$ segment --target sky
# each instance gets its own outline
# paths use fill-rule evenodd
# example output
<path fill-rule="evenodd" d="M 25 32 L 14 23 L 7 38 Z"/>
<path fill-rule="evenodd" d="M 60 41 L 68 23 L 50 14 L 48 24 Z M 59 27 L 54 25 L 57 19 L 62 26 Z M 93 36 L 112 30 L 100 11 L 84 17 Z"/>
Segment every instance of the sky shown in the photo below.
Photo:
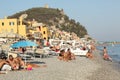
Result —
<path fill-rule="evenodd" d="M 5 16 L 9 16 L 19 12 L 25 10 L 35 7 L 44 7 L 45 4 L 48 4 L 50 8 L 56 8 L 63 9 L 66 15 L 68 15 L 70 19 L 73 19 L 77 21 L 75 22 L 80 22 L 81 25 L 85 26 L 85 27 L 87 30 L 89 35 L 95 39 L 99 41 L 120 41 L 120 36 L 119 38 L 120 30 L 120 0 L 2 0 L 0 3 L 0 18 L 4 18 Z"/>

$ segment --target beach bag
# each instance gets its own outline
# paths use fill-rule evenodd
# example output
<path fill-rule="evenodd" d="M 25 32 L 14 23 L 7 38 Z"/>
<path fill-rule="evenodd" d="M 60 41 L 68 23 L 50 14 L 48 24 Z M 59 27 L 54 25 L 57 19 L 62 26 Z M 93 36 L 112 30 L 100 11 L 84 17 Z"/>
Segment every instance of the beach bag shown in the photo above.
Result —
<path fill-rule="evenodd" d="M 31 65 L 27 65 L 27 70 L 32 70 L 32 66 Z"/>

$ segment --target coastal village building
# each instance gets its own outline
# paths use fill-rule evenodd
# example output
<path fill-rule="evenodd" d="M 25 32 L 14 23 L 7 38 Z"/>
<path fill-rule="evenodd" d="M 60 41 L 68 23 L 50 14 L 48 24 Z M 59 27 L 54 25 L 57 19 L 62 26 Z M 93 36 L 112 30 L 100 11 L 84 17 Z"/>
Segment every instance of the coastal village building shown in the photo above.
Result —
<path fill-rule="evenodd" d="M 1 36 L 1 37 L 5 37 L 11 33 L 19 34 L 21 36 L 25 37 L 26 35 L 26 25 L 23 25 L 22 20 L 23 19 L 17 19 L 15 18 L 11 19 L 7 19 L 7 17 L 3 18 L 5 19 L 0 19 L 0 34 L 2 34 L 6 33 L 6 35 Z M 7 33 L 8 33 L 9 34 L 7 34 Z"/>
<path fill-rule="evenodd" d="M 38 21 L 33 21 L 32 24 L 32 28 L 34 28 L 29 30 L 30 34 L 32 34 L 33 35 L 35 39 L 44 39 L 48 40 L 50 37 L 50 32 L 48 28 L 45 24 L 41 23 L 36 22 Z"/>
<path fill-rule="evenodd" d="M 27 35 L 30 34 L 36 39 L 44 39 L 48 40 L 50 36 L 49 35 L 49 31 L 48 27 L 47 27 L 41 23 L 39 23 L 36 21 L 31 21 L 33 22 L 29 21 L 25 21 L 23 18 L 23 17 L 18 18 L 20 19 L 15 18 L 9 19 L 6 17 L 4 19 L 0 19 L 0 37 L 6 38 L 11 34 L 13 34 L 21 36 L 25 38 L 27 38 Z M 16 36 L 10 35 L 14 37 Z"/>
<path fill-rule="evenodd" d="M 51 33 L 51 38 L 54 39 L 67 40 L 75 40 L 79 41 L 80 39 L 76 34 L 72 32 L 73 33 L 67 32 L 63 30 L 62 31 L 54 26 L 51 26 L 50 35 Z"/>
<path fill-rule="evenodd" d="M 33 19 L 32 21 L 28 21 L 24 19 L 27 17 L 27 14 L 24 14 L 20 16 L 19 19 L 15 18 L 11 19 L 9 19 L 5 17 L 4 19 L 0 19 L 0 37 L 4 37 L 4 38 L 11 34 L 12 33 L 13 35 L 13 33 L 21 36 L 25 38 L 30 39 L 32 38 L 38 40 L 42 39 L 46 39 L 47 40 L 52 38 L 53 39 L 57 39 L 55 38 L 62 40 L 74 40 L 72 39 L 77 40 L 79 40 L 79 38 L 75 33 L 65 32 L 67 31 L 62 31 L 57 28 L 56 27 L 56 26 L 47 27 L 45 24 L 41 23 L 39 23 Z M 6 35 L 1 35 L 4 34 Z"/>

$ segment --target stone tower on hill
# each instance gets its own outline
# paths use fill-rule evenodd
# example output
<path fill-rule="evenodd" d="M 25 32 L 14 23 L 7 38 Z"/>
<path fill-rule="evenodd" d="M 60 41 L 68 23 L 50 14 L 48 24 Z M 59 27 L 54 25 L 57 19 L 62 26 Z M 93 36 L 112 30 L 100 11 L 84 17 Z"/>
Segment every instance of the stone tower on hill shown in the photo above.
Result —
<path fill-rule="evenodd" d="M 50 5 L 46 4 L 45 3 L 44 8 L 49 8 L 49 6 Z"/>

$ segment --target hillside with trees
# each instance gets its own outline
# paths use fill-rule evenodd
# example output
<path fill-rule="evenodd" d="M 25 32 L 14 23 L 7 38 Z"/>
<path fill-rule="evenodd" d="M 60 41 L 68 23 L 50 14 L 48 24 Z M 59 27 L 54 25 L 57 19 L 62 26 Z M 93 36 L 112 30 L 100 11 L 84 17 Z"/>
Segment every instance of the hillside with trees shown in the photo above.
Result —
<path fill-rule="evenodd" d="M 86 28 L 78 22 L 77 22 L 73 19 L 69 19 L 69 17 L 64 13 L 63 9 L 59 10 L 61 9 L 47 8 L 40 7 L 38 8 L 33 8 L 23 11 L 22 11 L 10 16 L 7 17 L 10 18 L 18 18 L 23 14 L 28 14 L 28 17 L 24 20 L 31 21 L 34 19 L 39 22 L 41 22 L 49 26 L 53 26 L 52 25 L 56 26 L 56 28 L 60 28 L 58 29 L 63 30 L 69 32 L 73 32 L 77 34 L 79 38 L 80 37 L 84 37 L 83 36 L 88 34 Z"/>

